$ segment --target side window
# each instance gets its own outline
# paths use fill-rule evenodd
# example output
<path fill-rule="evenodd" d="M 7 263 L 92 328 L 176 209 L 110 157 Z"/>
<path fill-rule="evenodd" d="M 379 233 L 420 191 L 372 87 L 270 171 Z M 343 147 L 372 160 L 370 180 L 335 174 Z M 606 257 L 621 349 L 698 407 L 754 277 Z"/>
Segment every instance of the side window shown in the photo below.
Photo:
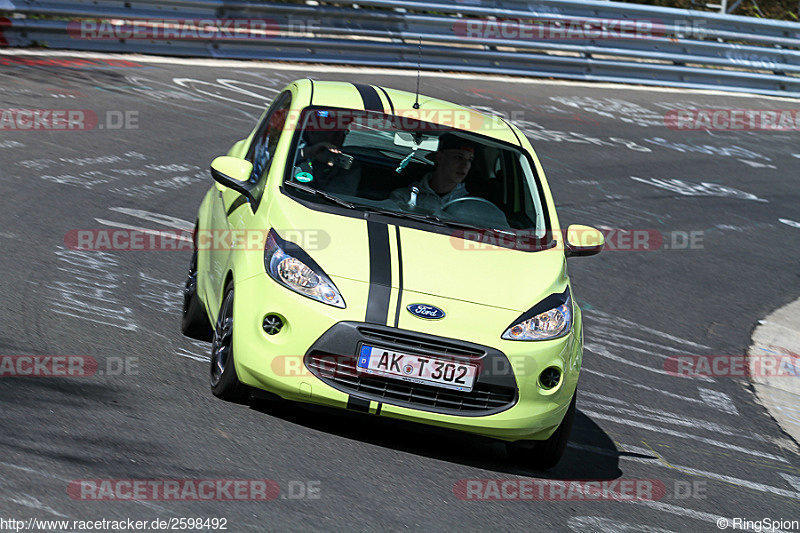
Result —
<path fill-rule="evenodd" d="M 275 149 L 283 129 L 291 102 L 291 96 L 290 92 L 284 92 L 274 102 L 258 127 L 245 158 L 253 164 L 253 171 L 249 180 L 255 182 L 265 176 L 271 165 Z"/>

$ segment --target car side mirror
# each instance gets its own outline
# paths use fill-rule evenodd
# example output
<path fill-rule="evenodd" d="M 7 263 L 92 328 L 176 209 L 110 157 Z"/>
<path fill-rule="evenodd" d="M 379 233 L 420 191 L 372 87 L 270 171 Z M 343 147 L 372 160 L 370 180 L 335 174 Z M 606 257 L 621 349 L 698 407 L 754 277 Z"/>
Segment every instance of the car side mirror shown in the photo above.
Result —
<path fill-rule="evenodd" d="M 253 165 L 248 161 L 239 158 L 228 156 L 221 156 L 214 159 L 211 164 L 211 174 L 214 180 L 220 185 L 238 192 L 244 196 L 250 201 L 254 201 L 252 190 L 255 185 L 249 179 L 253 170 Z"/>
<path fill-rule="evenodd" d="M 570 225 L 567 230 L 565 241 L 565 253 L 566 257 L 584 257 L 598 254 L 603 249 L 604 243 L 604 236 L 600 231 L 592 227 L 583 225 Z"/>

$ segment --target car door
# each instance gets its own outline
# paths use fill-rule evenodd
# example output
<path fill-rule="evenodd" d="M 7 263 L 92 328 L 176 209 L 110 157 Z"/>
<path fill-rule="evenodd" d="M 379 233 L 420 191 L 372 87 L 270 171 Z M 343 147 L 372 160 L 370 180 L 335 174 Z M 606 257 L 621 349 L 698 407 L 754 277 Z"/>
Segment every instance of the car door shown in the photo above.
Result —
<path fill-rule="evenodd" d="M 291 95 L 288 91 L 281 94 L 273 103 L 256 129 L 244 158 L 254 165 L 250 180 L 254 185 L 253 194 L 255 201 L 251 202 L 241 194 L 229 188 L 218 189 L 212 214 L 212 227 L 217 234 L 210 252 L 210 264 L 209 271 L 212 278 L 213 301 L 219 306 L 224 288 L 225 277 L 231 264 L 231 254 L 236 246 L 244 246 L 246 242 L 235 242 L 232 238 L 235 232 L 241 235 L 238 230 L 259 230 L 253 224 L 253 219 L 262 199 L 275 150 L 283 129 L 291 102 Z"/>

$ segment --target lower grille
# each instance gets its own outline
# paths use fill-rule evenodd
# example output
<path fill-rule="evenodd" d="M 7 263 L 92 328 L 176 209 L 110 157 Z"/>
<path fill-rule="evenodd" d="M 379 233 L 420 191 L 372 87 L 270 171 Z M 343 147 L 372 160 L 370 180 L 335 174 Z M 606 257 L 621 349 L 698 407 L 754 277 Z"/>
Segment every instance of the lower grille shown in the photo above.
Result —
<path fill-rule="evenodd" d="M 305 358 L 305 364 L 312 373 L 327 384 L 343 392 L 380 402 L 445 414 L 452 414 L 464 416 L 475 416 L 493 414 L 509 408 L 517 401 L 517 386 L 508 386 L 486 383 L 476 382 L 472 391 L 468 392 L 446 389 L 384 377 L 358 373 L 356 356 L 333 355 L 318 351 L 311 351 Z"/>

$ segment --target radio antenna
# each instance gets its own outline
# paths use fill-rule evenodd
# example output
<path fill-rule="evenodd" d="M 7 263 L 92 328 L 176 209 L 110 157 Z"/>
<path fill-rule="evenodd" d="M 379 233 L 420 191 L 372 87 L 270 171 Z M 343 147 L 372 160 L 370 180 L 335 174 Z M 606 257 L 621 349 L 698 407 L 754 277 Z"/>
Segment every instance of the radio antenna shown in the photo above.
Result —
<path fill-rule="evenodd" d="M 416 89 L 415 102 L 412 109 L 420 109 L 419 100 L 420 74 L 421 66 L 421 36 L 420 34 L 418 45 L 418 63 L 417 80 Z"/>

